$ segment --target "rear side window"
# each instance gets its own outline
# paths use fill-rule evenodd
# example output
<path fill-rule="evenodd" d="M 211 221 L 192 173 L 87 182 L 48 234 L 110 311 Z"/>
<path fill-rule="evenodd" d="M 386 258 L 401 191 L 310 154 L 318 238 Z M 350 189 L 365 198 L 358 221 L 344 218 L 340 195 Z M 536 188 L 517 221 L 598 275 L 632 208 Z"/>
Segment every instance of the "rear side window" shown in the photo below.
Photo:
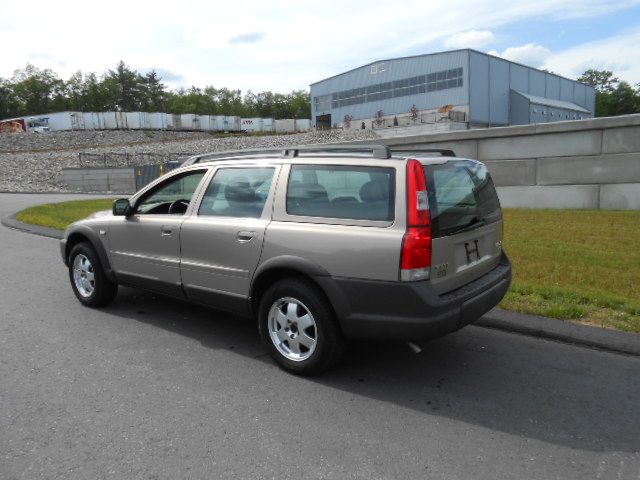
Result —
<path fill-rule="evenodd" d="M 478 226 L 499 221 L 502 217 L 498 197 L 489 172 L 482 163 L 461 160 L 448 162 L 440 165 L 429 165 L 424 168 L 427 177 L 432 225 L 432 233 L 434 237 L 450 235 L 462 228 L 469 227 L 478 222 Z"/>
<path fill-rule="evenodd" d="M 394 168 L 373 167 L 301 165 L 293 165 L 289 179 L 286 206 L 288 214 L 293 215 L 344 219 L 382 221 L 392 221 L 394 217 L 395 185 L 395 172 Z"/>
<path fill-rule="evenodd" d="M 205 193 L 199 209 L 198 215 L 249 218 L 260 218 L 270 190 L 275 168 L 221 168 L 215 174 Z"/>

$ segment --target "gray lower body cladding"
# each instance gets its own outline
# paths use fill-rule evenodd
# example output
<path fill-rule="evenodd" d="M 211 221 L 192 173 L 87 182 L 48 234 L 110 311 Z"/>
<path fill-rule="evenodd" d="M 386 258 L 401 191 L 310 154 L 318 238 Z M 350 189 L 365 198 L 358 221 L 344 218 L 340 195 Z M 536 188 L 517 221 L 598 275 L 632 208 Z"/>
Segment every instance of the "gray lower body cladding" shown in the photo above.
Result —
<path fill-rule="evenodd" d="M 350 339 L 367 340 L 424 340 L 438 337 L 453 332 L 475 321 L 499 303 L 506 293 L 511 282 L 511 263 L 504 253 L 499 263 L 495 268 L 484 275 L 460 288 L 439 296 L 431 287 L 428 281 L 418 282 L 387 282 L 319 276 L 313 277 L 325 291 L 335 310 L 345 336 Z"/>

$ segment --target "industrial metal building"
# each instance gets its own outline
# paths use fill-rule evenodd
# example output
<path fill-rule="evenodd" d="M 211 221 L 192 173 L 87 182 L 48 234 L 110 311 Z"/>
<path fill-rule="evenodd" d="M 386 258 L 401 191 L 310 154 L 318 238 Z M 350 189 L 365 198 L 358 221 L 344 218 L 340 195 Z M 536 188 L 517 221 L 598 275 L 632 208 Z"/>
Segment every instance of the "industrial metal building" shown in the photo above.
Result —
<path fill-rule="evenodd" d="M 315 128 L 345 127 L 350 128 L 371 128 L 400 127 L 414 125 L 432 125 L 434 130 L 454 130 L 470 128 L 501 126 L 592 118 L 595 110 L 595 89 L 585 84 L 471 49 L 452 51 L 378 61 L 311 84 L 312 122 Z"/>

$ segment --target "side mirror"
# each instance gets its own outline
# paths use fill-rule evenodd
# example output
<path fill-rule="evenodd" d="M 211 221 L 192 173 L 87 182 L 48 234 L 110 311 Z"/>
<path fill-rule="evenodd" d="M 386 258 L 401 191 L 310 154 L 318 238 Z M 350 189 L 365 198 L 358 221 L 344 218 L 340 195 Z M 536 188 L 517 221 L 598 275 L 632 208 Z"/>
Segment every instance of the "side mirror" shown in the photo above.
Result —
<path fill-rule="evenodd" d="M 121 198 L 114 201 L 112 209 L 113 216 L 127 216 L 131 215 L 132 211 L 131 205 L 128 199 L 124 198 Z"/>

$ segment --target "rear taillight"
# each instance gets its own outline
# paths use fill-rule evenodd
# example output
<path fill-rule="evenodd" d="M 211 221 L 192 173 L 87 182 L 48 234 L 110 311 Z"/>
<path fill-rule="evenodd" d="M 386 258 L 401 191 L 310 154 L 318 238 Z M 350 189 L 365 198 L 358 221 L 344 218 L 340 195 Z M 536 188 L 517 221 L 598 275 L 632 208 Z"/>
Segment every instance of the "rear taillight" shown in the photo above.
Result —
<path fill-rule="evenodd" d="M 404 236 L 402 248 L 400 279 L 404 281 L 410 281 L 421 280 L 429 278 L 429 270 L 431 265 L 432 251 L 432 240 L 426 179 L 423 166 L 418 160 L 410 159 L 407 164 L 407 230 Z"/>

